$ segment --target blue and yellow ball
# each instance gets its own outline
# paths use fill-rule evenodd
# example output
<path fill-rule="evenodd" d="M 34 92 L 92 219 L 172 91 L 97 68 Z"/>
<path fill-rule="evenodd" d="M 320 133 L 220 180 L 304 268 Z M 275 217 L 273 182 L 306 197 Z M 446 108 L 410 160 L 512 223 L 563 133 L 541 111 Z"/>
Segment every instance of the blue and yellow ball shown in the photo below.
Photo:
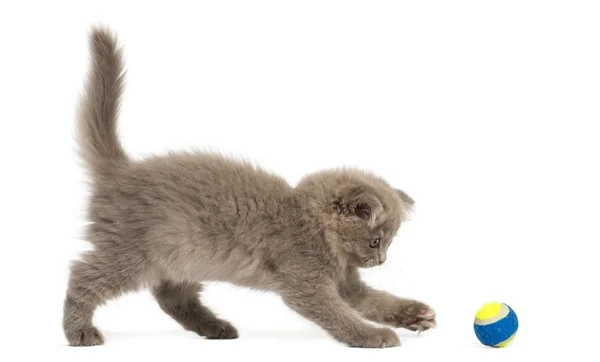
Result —
<path fill-rule="evenodd" d="M 518 329 L 518 318 L 514 311 L 506 304 L 498 302 L 485 303 L 480 309 L 475 316 L 474 327 L 475 333 L 480 342 L 487 346 L 500 348 L 505 347 L 512 342 Z"/>

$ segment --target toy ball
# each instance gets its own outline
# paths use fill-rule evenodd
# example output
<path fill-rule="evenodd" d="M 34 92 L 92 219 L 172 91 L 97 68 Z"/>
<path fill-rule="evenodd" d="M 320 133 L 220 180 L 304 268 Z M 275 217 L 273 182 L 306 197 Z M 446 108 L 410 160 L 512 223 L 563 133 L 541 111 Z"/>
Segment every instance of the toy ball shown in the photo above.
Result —
<path fill-rule="evenodd" d="M 500 348 L 505 347 L 512 342 L 518 329 L 518 319 L 516 313 L 506 304 L 498 302 L 485 303 L 480 309 L 475 316 L 474 327 L 475 333 L 479 341 L 483 344 L 487 346 Z"/>

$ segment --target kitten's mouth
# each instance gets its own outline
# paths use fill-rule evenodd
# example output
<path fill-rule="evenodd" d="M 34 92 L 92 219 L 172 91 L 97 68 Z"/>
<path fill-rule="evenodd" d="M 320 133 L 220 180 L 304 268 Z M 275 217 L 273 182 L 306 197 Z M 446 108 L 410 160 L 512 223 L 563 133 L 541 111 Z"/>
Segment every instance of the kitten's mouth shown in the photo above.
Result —
<path fill-rule="evenodd" d="M 365 260 L 362 267 L 365 268 L 369 268 L 374 267 L 380 265 L 379 261 L 373 258 L 371 258 L 366 260 Z"/>
<path fill-rule="evenodd" d="M 379 258 L 364 258 L 359 256 L 355 254 L 351 254 L 351 264 L 353 264 L 359 267 L 360 268 L 371 268 L 376 266 L 381 265 Z"/>

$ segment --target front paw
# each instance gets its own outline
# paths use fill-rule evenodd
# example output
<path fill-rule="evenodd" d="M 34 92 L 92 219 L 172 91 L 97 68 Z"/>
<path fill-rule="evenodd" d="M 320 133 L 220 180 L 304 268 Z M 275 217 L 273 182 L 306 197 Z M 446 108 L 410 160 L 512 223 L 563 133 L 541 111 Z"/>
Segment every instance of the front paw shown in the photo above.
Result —
<path fill-rule="evenodd" d="M 436 328 L 436 314 L 434 310 L 426 304 L 412 300 L 401 301 L 392 314 L 388 315 L 384 318 L 385 322 L 396 327 L 404 328 L 413 331 L 425 331 L 431 328 Z"/>
<path fill-rule="evenodd" d="M 392 330 L 388 328 L 374 328 L 368 332 L 360 335 L 349 338 L 346 342 L 349 346 L 353 347 L 368 348 L 383 348 L 399 346 L 400 345 L 400 341 L 396 333 Z"/>

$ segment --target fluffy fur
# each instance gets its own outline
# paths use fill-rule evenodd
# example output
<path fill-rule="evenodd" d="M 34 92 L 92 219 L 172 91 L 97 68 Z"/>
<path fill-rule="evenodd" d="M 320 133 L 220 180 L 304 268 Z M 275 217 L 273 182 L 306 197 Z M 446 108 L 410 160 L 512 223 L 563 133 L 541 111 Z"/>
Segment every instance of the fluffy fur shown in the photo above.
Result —
<path fill-rule="evenodd" d="M 133 161 L 124 152 L 117 137 L 117 115 L 123 87 L 123 67 L 121 53 L 114 37 L 107 29 L 93 29 L 90 37 L 91 67 L 78 118 L 80 148 L 92 181 L 92 189 L 86 238 L 95 248 L 73 263 L 64 308 L 64 330 L 70 346 L 86 346 L 103 344 L 103 336 L 92 324 L 93 311 L 105 301 L 141 287 L 150 287 L 160 307 L 186 329 L 208 338 L 238 338 L 238 333 L 231 324 L 216 317 L 199 299 L 203 281 L 221 281 L 278 293 L 289 307 L 320 326 L 338 341 L 357 347 L 387 347 L 399 345 L 399 340 L 393 329 L 374 326 L 365 320 L 420 331 L 435 326 L 435 312 L 423 303 L 408 299 L 402 299 L 366 286 L 359 278 L 358 268 L 375 266 L 385 262 L 387 249 L 414 202 L 409 196 L 375 175 L 355 169 L 342 169 L 319 172 L 305 177 L 295 188 L 281 178 L 249 164 L 208 153 L 184 153 Z"/>

